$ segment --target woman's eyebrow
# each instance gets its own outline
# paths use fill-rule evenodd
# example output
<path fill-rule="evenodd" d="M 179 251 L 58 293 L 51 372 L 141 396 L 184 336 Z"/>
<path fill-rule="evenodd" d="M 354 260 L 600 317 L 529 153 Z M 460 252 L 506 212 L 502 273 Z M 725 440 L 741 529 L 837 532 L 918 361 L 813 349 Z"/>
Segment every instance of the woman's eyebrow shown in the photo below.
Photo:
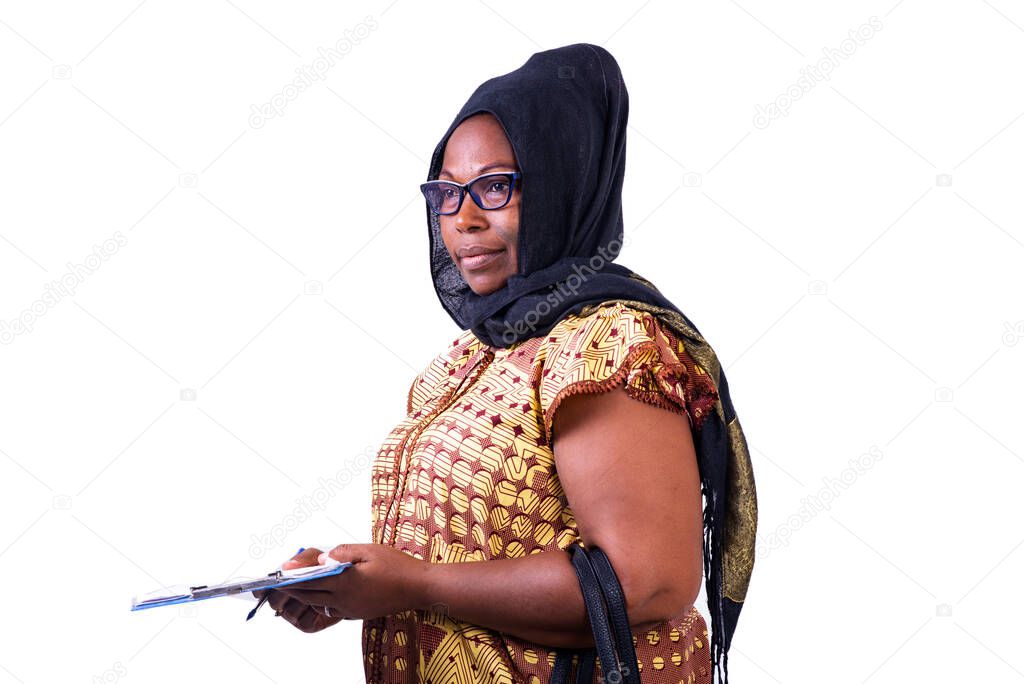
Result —
<path fill-rule="evenodd" d="M 478 176 L 492 169 L 504 167 L 510 169 L 514 168 L 516 164 L 509 162 L 495 162 L 479 167 L 476 171 L 473 176 L 474 177 Z M 442 169 L 439 176 L 446 176 L 450 178 L 454 178 L 453 174 L 446 169 Z"/>

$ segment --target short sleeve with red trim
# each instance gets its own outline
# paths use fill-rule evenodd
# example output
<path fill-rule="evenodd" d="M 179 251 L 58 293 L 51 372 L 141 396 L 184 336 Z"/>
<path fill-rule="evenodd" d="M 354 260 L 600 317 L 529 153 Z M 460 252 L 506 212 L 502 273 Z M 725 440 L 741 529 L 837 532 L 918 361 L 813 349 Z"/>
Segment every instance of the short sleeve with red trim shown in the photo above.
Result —
<path fill-rule="evenodd" d="M 546 437 L 551 440 L 551 428 L 555 412 L 565 397 L 581 393 L 602 393 L 623 385 L 631 397 L 688 417 L 692 429 L 697 429 L 719 397 L 710 377 L 692 358 L 679 340 L 650 313 L 633 309 L 619 302 L 608 302 L 586 317 L 570 315 L 558 323 L 544 339 L 535 358 L 540 377 L 537 389 Z"/>

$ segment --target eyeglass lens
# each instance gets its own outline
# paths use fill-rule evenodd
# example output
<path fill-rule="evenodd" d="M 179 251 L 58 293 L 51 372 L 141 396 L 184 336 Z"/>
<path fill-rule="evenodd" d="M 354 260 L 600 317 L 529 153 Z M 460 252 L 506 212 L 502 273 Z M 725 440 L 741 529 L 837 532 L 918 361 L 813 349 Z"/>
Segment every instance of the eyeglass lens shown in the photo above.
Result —
<path fill-rule="evenodd" d="M 470 195 L 482 209 L 496 209 L 506 204 L 510 196 L 512 185 L 512 177 L 508 174 L 489 174 L 474 181 L 469 187 Z M 453 214 L 459 206 L 462 189 L 456 183 L 442 182 L 430 186 L 426 189 L 424 194 L 433 211 L 440 214 Z"/>

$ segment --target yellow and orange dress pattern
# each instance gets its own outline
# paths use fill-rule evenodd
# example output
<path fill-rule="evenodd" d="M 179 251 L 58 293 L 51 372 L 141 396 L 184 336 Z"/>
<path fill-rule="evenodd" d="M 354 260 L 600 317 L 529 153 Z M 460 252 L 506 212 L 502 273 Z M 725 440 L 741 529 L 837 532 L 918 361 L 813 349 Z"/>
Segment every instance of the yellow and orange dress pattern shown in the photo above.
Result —
<path fill-rule="evenodd" d="M 372 541 L 391 545 L 412 556 L 436 563 L 454 563 L 518 557 L 566 548 L 579 541 L 577 525 L 558 478 L 551 443 L 551 426 L 558 403 L 571 394 L 603 392 L 622 386 L 631 397 L 688 417 L 692 428 L 697 428 L 718 397 L 712 381 L 677 340 L 651 315 L 612 300 L 592 308 L 588 314 L 566 316 L 550 332 L 501 349 L 484 344 L 466 330 L 413 381 L 407 400 L 407 416 L 386 438 L 372 467 Z M 363 622 L 363 652 L 367 683 L 410 684 L 541 683 L 549 680 L 558 650 L 459 620 L 439 605 L 435 610 L 412 610 Z M 702 614 L 694 607 L 655 628 L 633 632 L 638 661 L 644 683 L 711 683 L 708 629 Z"/>

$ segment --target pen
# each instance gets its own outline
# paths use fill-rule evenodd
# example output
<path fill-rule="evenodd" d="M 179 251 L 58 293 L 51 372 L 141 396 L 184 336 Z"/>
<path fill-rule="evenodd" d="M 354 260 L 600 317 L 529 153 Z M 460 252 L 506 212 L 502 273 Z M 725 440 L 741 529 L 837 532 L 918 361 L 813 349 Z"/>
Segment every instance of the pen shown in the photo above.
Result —
<path fill-rule="evenodd" d="M 257 604 L 248 614 L 245 621 L 252 619 L 261 606 L 266 602 L 269 596 L 271 590 L 267 589 L 264 594 L 259 600 Z M 304 551 L 306 549 L 302 547 L 293 555 L 297 555 L 296 556 Z"/>

